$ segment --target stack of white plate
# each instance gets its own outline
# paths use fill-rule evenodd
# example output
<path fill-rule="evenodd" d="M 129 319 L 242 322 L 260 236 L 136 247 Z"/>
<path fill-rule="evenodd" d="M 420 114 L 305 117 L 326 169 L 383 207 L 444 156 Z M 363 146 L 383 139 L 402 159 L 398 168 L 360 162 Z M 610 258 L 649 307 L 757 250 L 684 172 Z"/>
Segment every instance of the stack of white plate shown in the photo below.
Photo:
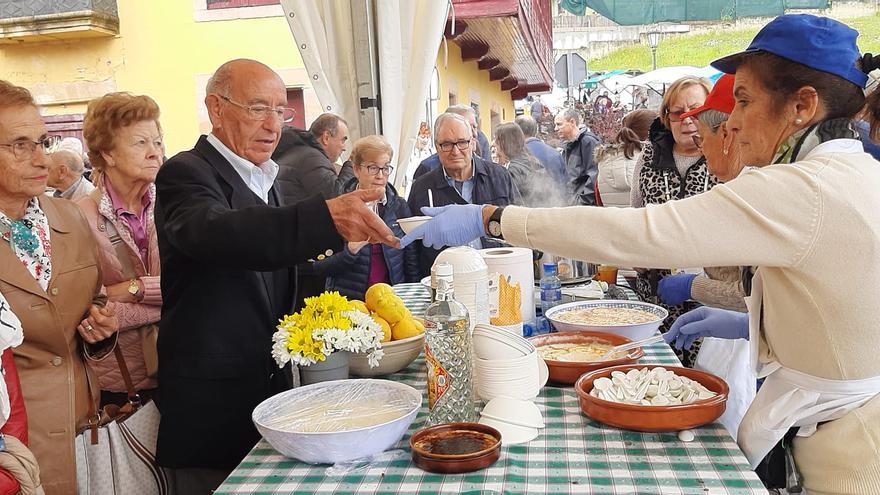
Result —
<path fill-rule="evenodd" d="M 496 397 L 506 397 L 516 399 L 530 400 L 535 398 L 546 383 L 549 376 L 549 371 L 543 359 L 540 358 L 534 345 L 522 337 L 490 325 L 480 324 L 475 326 L 473 333 L 474 371 L 477 395 L 487 402 Z"/>
<path fill-rule="evenodd" d="M 453 266 L 454 299 L 467 306 L 472 330 L 476 324 L 489 322 L 488 288 L 489 284 L 487 265 L 477 250 L 466 246 L 448 248 L 442 251 L 436 259 L 432 268 L 432 286 L 436 288 L 436 267 L 439 263 L 447 262 Z"/>

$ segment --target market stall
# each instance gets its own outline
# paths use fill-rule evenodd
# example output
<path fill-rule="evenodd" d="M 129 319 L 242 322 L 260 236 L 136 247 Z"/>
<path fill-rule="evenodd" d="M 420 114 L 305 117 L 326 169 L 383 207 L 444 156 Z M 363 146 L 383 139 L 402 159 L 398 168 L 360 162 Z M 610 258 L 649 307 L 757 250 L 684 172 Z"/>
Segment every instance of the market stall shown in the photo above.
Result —
<path fill-rule="evenodd" d="M 766 491 L 732 438 L 722 426 L 716 423 L 693 429 L 693 441 L 684 441 L 675 433 L 644 433 L 613 428 L 594 421 L 582 414 L 574 388 L 547 384 L 534 401 L 543 412 L 545 427 L 537 439 L 520 445 L 502 446 L 500 459 L 487 469 L 465 474 L 431 474 L 417 467 L 410 460 L 409 437 L 425 425 L 428 401 L 424 400 L 417 417 L 395 448 L 401 450 L 398 456 L 340 475 L 327 474 L 328 465 L 311 465 L 284 457 L 262 439 L 215 493 L 224 494 L 259 493 L 267 494 L 302 493 L 546 493 L 758 494 Z M 430 291 L 418 284 L 406 284 L 394 287 L 413 314 L 420 314 L 430 301 Z M 421 357 L 404 370 L 387 378 L 425 391 L 425 362 Z M 665 342 L 644 347 L 645 356 L 638 363 L 679 366 L 678 360 Z M 635 294 L 628 290 L 631 300 Z"/>

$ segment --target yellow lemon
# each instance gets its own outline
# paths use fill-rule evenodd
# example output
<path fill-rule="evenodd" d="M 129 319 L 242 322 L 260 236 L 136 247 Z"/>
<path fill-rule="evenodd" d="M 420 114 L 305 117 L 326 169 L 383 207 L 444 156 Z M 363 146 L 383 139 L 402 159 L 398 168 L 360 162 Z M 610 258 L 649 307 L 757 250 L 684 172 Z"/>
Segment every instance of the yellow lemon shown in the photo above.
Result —
<path fill-rule="evenodd" d="M 379 299 L 377 305 L 374 309 L 377 314 L 393 325 L 394 324 L 406 318 L 411 317 L 411 313 L 405 306 L 400 298 L 395 295 L 387 295 Z"/>
<path fill-rule="evenodd" d="M 366 314 L 370 314 L 370 312 L 366 305 L 363 301 L 357 300 L 352 300 L 349 302 L 353 305 L 354 309 L 358 310 Z"/>
<path fill-rule="evenodd" d="M 365 298 L 366 306 L 371 310 L 375 311 L 378 308 L 379 300 L 382 296 L 391 295 L 395 295 L 393 290 L 390 285 L 383 283 L 377 283 L 368 288 L 365 294 Z"/>
<path fill-rule="evenodd" d="M 391 335 L 392 333 L 392 340 L 400 340 L 419 335 L 424 332 L 424 328 L 416 320 L 411 317 L 401 320 L 392 326 Z"/>
<path fill-rule="evenodd" d="M 422 319 L 418 318 L 413 318 L 414 321 L 416 325 L 419 330 L 419 333 L 424 333 L 425 331 L 424 321 Z"/>
<path fill-rule="evenodd" d="M 370 316 L 382 327 L 383 335 L 382 342 L 384 343 L 392 340 L 392 329 L 390 324 L 383 318 L 374 313 Z"/>

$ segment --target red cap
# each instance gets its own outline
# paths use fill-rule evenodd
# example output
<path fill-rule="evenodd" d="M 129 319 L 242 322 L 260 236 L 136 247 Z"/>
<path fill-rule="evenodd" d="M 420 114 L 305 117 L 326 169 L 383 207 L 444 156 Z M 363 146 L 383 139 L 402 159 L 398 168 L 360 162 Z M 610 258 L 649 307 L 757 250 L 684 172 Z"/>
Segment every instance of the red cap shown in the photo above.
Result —
<path fill-rule="evenodd" d="M 723 74 L 717 81 L 702 106 L 681 115 L 681 119 L 694 117 L 698 114 L 706 110 L 711 109 L 730 114 L 733 110 L 735 106 L 735 102 L 733 93 L 734 79 L 734 74 Z"/>

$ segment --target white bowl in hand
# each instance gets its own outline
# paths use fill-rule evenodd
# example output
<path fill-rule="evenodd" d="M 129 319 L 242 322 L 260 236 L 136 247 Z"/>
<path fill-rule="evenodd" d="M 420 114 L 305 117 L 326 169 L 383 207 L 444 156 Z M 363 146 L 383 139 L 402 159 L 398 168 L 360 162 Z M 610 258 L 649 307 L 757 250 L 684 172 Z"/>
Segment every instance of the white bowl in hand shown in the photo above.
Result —
<path fill-rule="evenodd" d="M 417 227 L 429 221 L 433 217 L 427 216 L 415 216 L 411 217 L 399 219 L 397 221 L 398 224 L 405 233 L 408 234 Z"/>

